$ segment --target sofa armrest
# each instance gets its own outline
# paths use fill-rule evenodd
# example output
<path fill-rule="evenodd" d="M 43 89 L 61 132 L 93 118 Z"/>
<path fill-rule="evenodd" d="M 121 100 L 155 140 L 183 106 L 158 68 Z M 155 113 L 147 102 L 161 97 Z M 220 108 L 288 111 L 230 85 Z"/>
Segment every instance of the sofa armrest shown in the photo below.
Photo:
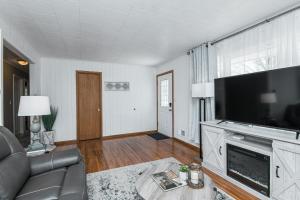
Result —
<path fill-rule="evenodd" d="M 83 161 L 81 161 L 81 162 L 75 165 L 70 166 L 67 170 L 65 177 L 64 182 L 62 186 L 60 195 L 59 200 L 88 200 L 87 191 L 86 176 L 85 169 L 85 165 Z"/>
<path fill-rule="evenodd" d="M 35 175 L 49 171 L 55 169 L 65 167 L 79 163 L 82 159 L 79 149 L 75 148 L 71 149 L 70 149 L 62 151 L 55 151 L 48 154 L 44 154 L 39 156 L 29 158 L 30 160 L 31 175 Z"/>

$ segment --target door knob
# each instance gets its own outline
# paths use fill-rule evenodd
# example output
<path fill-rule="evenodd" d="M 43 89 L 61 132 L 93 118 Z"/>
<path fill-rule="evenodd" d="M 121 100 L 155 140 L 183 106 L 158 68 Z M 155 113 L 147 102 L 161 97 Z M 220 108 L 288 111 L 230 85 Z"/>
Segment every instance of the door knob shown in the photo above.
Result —
<path fill-rule="evenodd" d="M 97 111 L 100 112 L 100 108 L 98 108 Z"/>

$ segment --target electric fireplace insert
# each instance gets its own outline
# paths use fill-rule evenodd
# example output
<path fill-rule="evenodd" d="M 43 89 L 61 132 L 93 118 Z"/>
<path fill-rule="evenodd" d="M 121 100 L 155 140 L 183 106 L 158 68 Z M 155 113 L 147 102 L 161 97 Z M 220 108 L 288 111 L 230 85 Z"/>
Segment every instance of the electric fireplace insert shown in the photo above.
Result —
<path fill-rule="evenodd" d="M 232 178 L 240 182 L 258 192 L 266 196 L 270 197 L 270 157 L 256 152 L 252 151 L 236 146 L 227 143 L 227 175 Z"/>

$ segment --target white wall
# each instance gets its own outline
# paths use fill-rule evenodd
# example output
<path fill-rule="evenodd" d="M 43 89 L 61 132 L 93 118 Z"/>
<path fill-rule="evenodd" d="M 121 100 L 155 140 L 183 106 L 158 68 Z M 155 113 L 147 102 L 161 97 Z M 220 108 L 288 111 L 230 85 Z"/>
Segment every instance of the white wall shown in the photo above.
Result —
<path fill-rule="evenodd" d="M 174 70 L 174 137 L 175 137 L 196 146 L 200 145 L 195 144 L 188 138 L 189 122 L 189 106 L 191 98 L 190 78 L 189 74 L 190 72 L 189 67 L 190 61 L 188 55 L 183 55 L 173 60 L 163 64 L 157 67 L 157 74 L 165 72 L 170 70 Z M 185 136 L 181 136 L 179 133 L 180 129 L 185 131 Z"/>
<path fill-rule="evenodd" d="M 30 95 L 40 95 L 41 93 L 41 68 L 40 59 L 33 64 L 30 65 L 29 77 L 30 79 Z"/>
<path fill-rule="evenodd" d="M 156 112 L 155 83 L 155 75 L 156 69 L 151 67 L 128 65 L 74 60 L 45 58 L 41 58 L 42 67 L 41 72 L 42 94 L 49 96 L 52 104 L 59 107 L 57 120 L 54 127 L 57 132 L 56 141 L 72 140 L 76 139 L 76 70 L 95 71 L 102 72 L 102 77 L 103 81 L 130 81 L 130 91 L 126 92 L 120 92 L 104 91 L 104 84 L 103 87 L 103 136 L 107 136 L 126 133 L 143 131 L 156 130 Z M 132 110 L 136 107 L 136 111 Z"/>

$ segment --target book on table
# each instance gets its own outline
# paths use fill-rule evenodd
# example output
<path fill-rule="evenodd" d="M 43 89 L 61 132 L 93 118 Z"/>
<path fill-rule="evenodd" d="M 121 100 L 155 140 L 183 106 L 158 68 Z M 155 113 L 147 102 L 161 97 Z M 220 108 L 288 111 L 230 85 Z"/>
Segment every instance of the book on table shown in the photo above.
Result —
<path fill-rule="evenodd" d="M 174 171 L 170 170 L 166 171 L 165 171 L 152 174 L 152 177 L 154 181 L 158 184 L 163 191 L 168 191 L 176 189 L 184 186 L 188 184 L 181 182 L 178 176 Z"/>

